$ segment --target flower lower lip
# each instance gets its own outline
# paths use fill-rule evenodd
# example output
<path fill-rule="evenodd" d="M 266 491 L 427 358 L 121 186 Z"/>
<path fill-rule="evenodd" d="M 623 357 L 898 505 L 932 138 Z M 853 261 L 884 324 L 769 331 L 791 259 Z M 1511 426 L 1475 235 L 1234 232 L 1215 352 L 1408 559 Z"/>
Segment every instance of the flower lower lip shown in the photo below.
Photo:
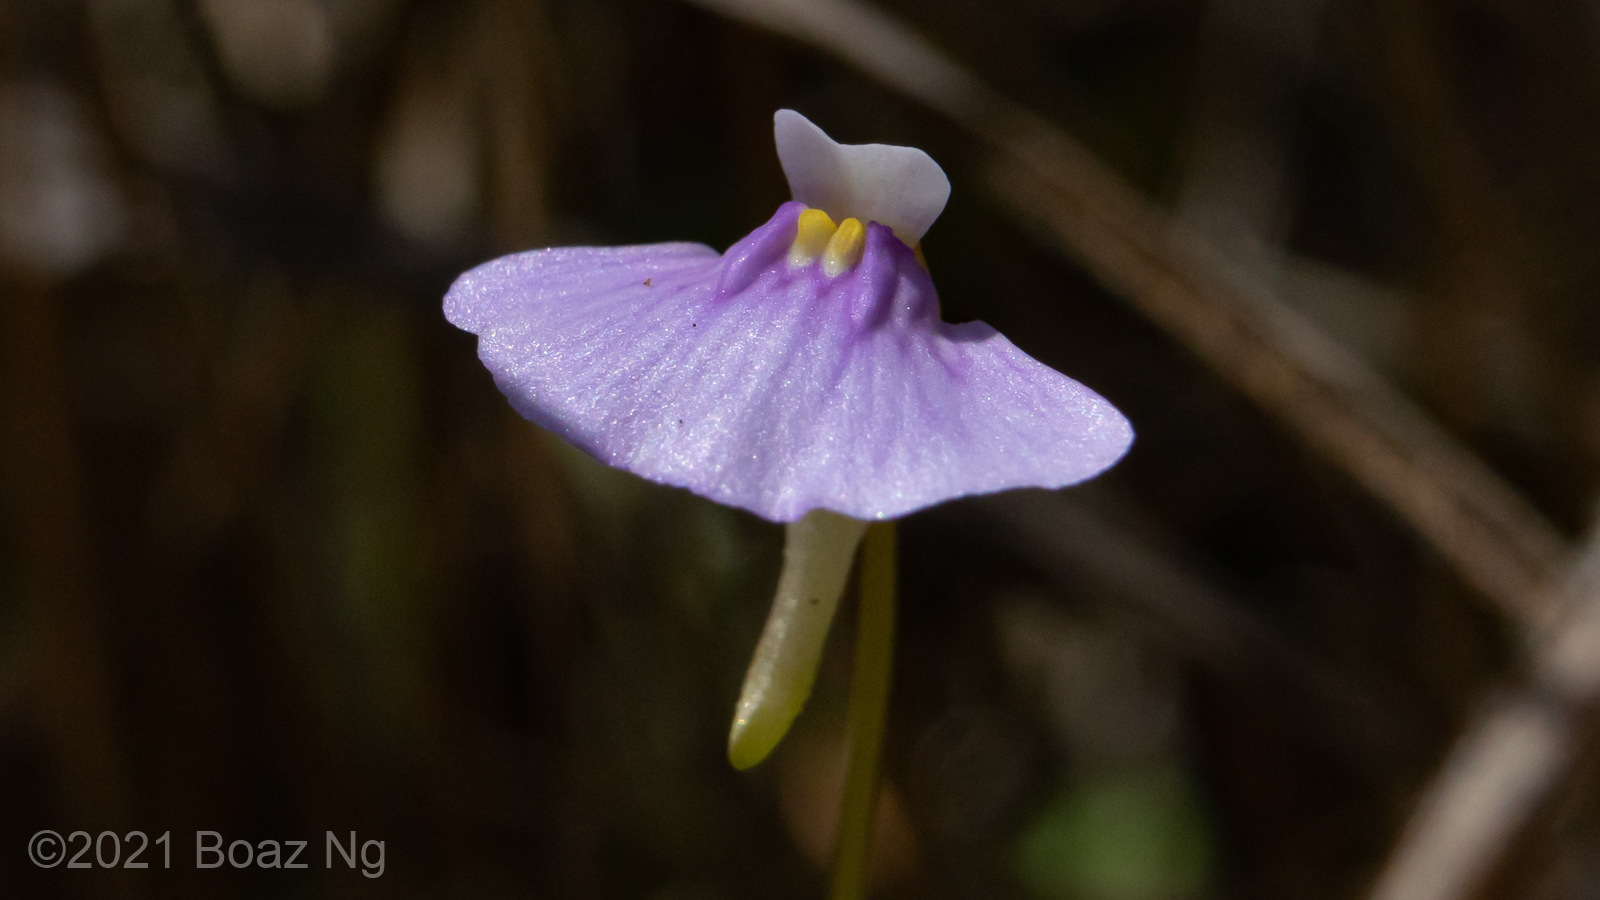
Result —
<path fill-rule="evenodd" d="M 1126 420 L 1094 392 L 1033 361 L 981 322 L 952 326 L 937 321 L 937 294 L 914 252 L 878 223 L 865 226 L 856 265 L 832 277 L 823 268 L 843 225 L 830 234 L 819 257 L 797 270 L 789 265 L 807 209 L 793 202 L 720 258 L 708 248 L 681 243 L 625 248 L 568 248 L 519 254 L 478 268 L 459 279 L 445 302 L 450 320 L 480 335 L 479 353 L 519 411 L 608 462 L 776 521 L 793 521 L 812 508 L 824 508 L 865 520 L 896 516 L 956 496 L 1023 486 L 1056 487 L 1086 479 L 1117 460 L 1132 438 Z"/>

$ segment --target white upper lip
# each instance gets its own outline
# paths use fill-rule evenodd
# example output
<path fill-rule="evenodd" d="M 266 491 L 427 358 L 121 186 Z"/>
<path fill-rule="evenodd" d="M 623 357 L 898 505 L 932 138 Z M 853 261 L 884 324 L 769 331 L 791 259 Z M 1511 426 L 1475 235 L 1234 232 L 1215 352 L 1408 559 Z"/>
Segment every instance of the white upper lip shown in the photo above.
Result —
<path fill-rule="evenodd" d="M 795 200 L 828 213 L 836 222 L 853 216 L 865 223 L 876 221 L 891 228 L 900 240 L 914 247 L 942 212 L 950 192 L 949 181 L 938 164 L 921 149 L 880 144 L 841 145 L 798 112 L 786 109 L 776 112 L 774 122 L 778 156 Z"/>

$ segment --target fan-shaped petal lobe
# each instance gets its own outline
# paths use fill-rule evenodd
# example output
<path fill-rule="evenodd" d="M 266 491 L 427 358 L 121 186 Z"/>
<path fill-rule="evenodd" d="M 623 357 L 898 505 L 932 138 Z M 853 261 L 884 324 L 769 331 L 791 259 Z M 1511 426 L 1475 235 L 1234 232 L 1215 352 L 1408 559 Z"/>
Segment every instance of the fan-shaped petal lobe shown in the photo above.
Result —
<path fill-rule="evenodd" d="M 444 303 L 449 321 L 479 336 L 479 355 L 519 412 L 607 463 L 785 523 L 819 507 L 862 519 L 895 517 L 949 498 L 1025 486 L 1059 487 L 1090 478 L 1119 459 L 1133 438 L 1129 423 L 1112 405 L 1087 388 L 1032 359 L 983 322 L 951 326 L 938 320 L 933 284 L 908 247 L 881 224 L 868 225 L 863 257 L 852 270 L 830 279 L 818 265 L 792 266 L 786 257 L 803 204 L 792 202 L 722 256 L 697 244 L 539 250 L 505 257 L 469 271 L 453 285 Z"/>

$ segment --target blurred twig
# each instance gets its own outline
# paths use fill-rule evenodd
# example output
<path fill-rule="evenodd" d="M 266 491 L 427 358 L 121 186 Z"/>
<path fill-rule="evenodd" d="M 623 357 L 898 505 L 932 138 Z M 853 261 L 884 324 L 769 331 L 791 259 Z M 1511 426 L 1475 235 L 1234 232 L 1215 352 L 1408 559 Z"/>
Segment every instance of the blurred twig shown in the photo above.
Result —
<path fill-rule="evenodd" d="M 1535 666 L 1529 685 L 1489 700 L 1452 750 L 1446 764 L 1430 786 L 1372 892 L 1371 900 L 1447 900 L 1467 896 L 1493 867 L 1507 843 L 1561 777 L 1573 755 L 1579 715 L 1600 696 L 1600 531 L 1598 527 L 1587 541 L 1561 592 L 1565 615 L 1559 623 L 1538 636 L 1534 649 Z"/>
<path fill-rule="evenodd" d="M 1041 217 L 1058 240 L 1106 282 L 1400 515 L 1504 614 L 1525 627 L 1547 623 L 1552 610 L 1543 580 L 1556 570 L 1564 545 L 1557 531 L 1513 490 L 1372 369 L 1270 293 L 1268 289 L 1178 224 L 1169 225 L 1165 236 L 1149 228 L 1117 229 L 1149 216 L 1133 214 L 1119 223 L 1094 214 L 1066 191 L 1051 191 L 1018 167 L 1000 165 L 993 171 L 993 184 L 1018 210 Z"/>
<path fill-rule="evenodd" d="M 1467 896 L 1499 858 L 1500 852 L 1566 765 L 1570 755 L 1570 725 L 1563 711 L 1532 695 L 1493 699 L 1457 744 L 1434 783 L 1428 788 L 1370 896 L 1371 900 L 1450 900 Z"/>

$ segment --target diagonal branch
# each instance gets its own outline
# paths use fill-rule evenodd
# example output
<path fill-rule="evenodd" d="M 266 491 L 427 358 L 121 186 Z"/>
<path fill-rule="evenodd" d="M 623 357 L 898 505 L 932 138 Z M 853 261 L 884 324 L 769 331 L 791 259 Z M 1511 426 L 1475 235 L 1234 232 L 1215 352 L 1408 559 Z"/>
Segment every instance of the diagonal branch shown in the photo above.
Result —
<path fill-rule="evenodd" d="M 1369 896 L 1373 900 L 1453 900 L 1470 895 L 1494 866 L 1506 845 L 1554 787 L 1570 763 L 1584 711 L 1600 699 L 1600 530 L 1599 526 L 1586 541 L 1558 596 L 1564 611 L 1559 622 L 1535 637 L 1530 683 L 1489 699 L 1452 749 L 1442 769 L 1430 784 Z"/>

